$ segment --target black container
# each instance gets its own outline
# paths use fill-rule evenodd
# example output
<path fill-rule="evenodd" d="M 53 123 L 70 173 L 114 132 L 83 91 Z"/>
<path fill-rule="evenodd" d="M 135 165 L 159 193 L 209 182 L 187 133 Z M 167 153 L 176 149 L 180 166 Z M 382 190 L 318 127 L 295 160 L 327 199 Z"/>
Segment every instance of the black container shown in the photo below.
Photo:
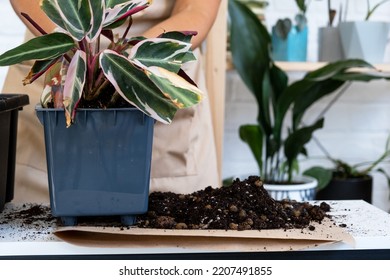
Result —
<path fill-rule="evenodd" d="M 28 95 L 20 94 L 0 94 L 0 211 L 3 211 L 5 203 L 9 202 L 13 199 L 14 193 L 15 164 L 16 154 L 17 131 L 18 117 L 18 111 L 22 109 L 24 106 L 29 104 L 29 100 Z"/>
<path fill-rule="evenodd" d="M 316 196 L 316 200 L 364 200 L 369 203 L 373 202 L 372 201 L 372 192 L 373 180 L 372 176 L 367 176 L 359 178 L 349 178 L 347 179 L 333 178 L 329 184 L 323 189 L 317 192 Z"/>

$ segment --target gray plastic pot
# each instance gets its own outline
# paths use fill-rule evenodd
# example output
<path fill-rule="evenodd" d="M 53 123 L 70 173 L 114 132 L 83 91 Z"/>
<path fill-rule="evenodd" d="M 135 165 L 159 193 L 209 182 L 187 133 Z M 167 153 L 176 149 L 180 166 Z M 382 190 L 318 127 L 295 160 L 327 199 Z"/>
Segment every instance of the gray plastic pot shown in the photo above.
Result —
<path fill-rule="evenodd" d="M 134 223 L 136 216 L 147 211 L 149 190 L 152 147 L 154 120 L 134 108 L 110 109 L 78 109 L 77 111 L 75 123 L 66 129 L 64 113 L 63 109 L 44 109 L 37 105 L 36 110 L 39 119 L 44 127 L 50 199 L 52 213 L 55 217 L 60 217 L 65 225 L 77 225 L 77 217 L 84 216 L 121 216 L 123 224 L 130 225 Z"/>

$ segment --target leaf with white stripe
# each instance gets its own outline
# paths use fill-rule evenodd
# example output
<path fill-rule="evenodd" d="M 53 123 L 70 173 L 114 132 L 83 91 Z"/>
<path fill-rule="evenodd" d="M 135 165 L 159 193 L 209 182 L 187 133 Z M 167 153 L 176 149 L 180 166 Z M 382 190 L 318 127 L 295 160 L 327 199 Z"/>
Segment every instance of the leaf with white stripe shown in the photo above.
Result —
<path fill-rule="evenodd" d="M 63 101 L 67 126 L 68 127 L 73 123 L 75 115 L 75 110 L 78 103 L 82 95 L 86 77 L 86 54 L 82 51 L 78 50 L 73 57 L 68 69 L 64 86 Z"/>
<path fill-rule="evenodd" d="M 178 73 L 178 72 L 184 63 L 195 60 L 196 59 L 191 49 L 191 44 L 187 43 L 177 40 L 162 38 L 155 38 L 153 39 L 147 39 L 142 41 L 134 46 L 130 51 L 129 58 L 142 68 L 153 66 L 158 66 L 166 69 L 173 72 Z"/>
<path fill-rule="evenodd" d="M 34 38 L 19 46 L 6 52 L 0 56 L 0 66 L 4 66 L 11 65 L 19 63 L 30 60 L 40 60 L 53 59 L 60 56 L 64 54 L 70 50 L 75 47 L 75 43 L 73 39 L 66 34 L 62 33 L 54 33 L 50 34 L 44 35 L 43 36 Z"/>
<path fill-rule="evenodd" d="M 56 3 L 57 10 L 63 21 L 67 31 L 78 41 L 80 41 L 89 33 L 91 25 L 92 16 L 90 7 L 89 0 L 51 0 Z"/>
<path fill-rule="evenodd" d="M 42 0 L 40 3 L 40 7 L 49 18 L 52 21 L 58 26 L 62 28 L 64 30 L 66 30 L 66 26 L 60 14 L 58 6 L 56 1 L 54 0 Z"/>
<path fill-rule="evenodd" d="M 91 42 L 95 41 L 98 36 L 99 36 L 102 29 L 103 25 L 105 10 L 105 1 L 103 0 L 96 0 L 92 1 L 88 1 L 90 2 L 91 18 L 91 25 L 87 38 L 89 42 Z"/>
<path fill-rule="evenodd" d="M 119 20 L 123 19 L 132 15 L 148 7 L 152 2 L 151 0 L 135 0 L 131 1 L 109 1 L 108 5 L 106 2 L 106 16 L 104 22 L 104 27 L 107 27 Z"/>
<path fill-rule="evenodd" d="M 148 76 L 154 83 L 164 94 L 168 98 L 174 103 L 177 108 L 185 108 L 190 107 L 197 104 L 202 100 L 203 94 L 201 90 L 195 86 L 191 84 L 181 77 L 174 73 L 167 70 L 163 68 L 157 67 L 150 67 L 145 71 Z"/>
<path fill-rule="evenodd" d="M 131 104 L 133 105 L 146 114 L 159 121 L 165 123 L 171 123 L 172 120 L 177 110 L 177 106 L 158 89 L 148 78 L 145 73 L 136 67 L 125 57 L 109 50 L 105 50 L 100 56 L 100 63 L 104 73 L 107 78 L 112 84 L 120 95 Z"/>

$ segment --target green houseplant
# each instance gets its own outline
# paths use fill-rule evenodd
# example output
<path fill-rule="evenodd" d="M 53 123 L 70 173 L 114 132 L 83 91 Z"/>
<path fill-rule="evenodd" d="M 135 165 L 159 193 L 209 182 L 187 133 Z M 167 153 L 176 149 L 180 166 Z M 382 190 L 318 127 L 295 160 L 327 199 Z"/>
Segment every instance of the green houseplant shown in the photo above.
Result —
<path fill-rule="evenodd" d="M 373 69 L 373 65 L 361 60 L 345 60 L 329 64 L 307 74 L 300 80 L 289 83 L 287 73 L 277 66 L 270 55 L 271 43 L 271 38 L 266 28 L 253 14 L 249 9 L 236 1 L 230 0 L 229 7 L 232 59 L 236 70 L 245 84 L 254 96 L 257 102 L 258 110 L 257 124 L 240 126 L 239 132 L 241 139 L 248 144 L 259 167 L 259 173 L 265 182 L 267 189 L 267 183 L 276 182 L 293 183 L 294 177 L 298 172 L 298 156 L 307 154 L 305 146 L 312 138 L 315 131 L 323 127 L 324 121 L 322 117 L 310 124 L 303 124 L 302 120 L 308 109 L 320 99 L 333 93 L 348 81 L 369 81 L 373 79 L 384 78 L 376 72 L 363 72 L 354 70 L 368 68 Z"/>
<path fill-rule="evenodd" d="M 390 137 L 388 137 L 384 151 L 378 158 L 372 161 L 368 161 L 350 164 L 342 160 L 331 157 L 328 151 L 327 152 L 321 144 L 321 146 L 327 158 L 334 166 L 330 168 L 326 168 L 322 166 L 314 166 L 304 171 L 304 175 L 312 176 L 318 180 L 316 199 L 321 200 L 356 199 L 362 199 L 370 203 L 372 202 L 372 197 L 373 179 L 372 174 L 378 172 L 384 175 L 387 181 L 388 186 L 390 186 L 390 176 L 380 165 L 389 161 L 390 157 Z"/>
<path fill-rule="evenodd" d="M 0 66 L 16 64 L 28 60 L 36 60 L 24 83 L 29 84 L 45 73 L 46 85 L 42 93 L 41 102 L 36 108 L 38 116 L 44 126 L 48 168 L 50 199 L 53 215 L 61 217 L 66 224 L 74 224 L 79 216 L 106 215 L 121 215 L 124 223 L 133 224 L 136 215 L 147 211 L 147 202 L 149 189 L 151 150 L 154 120 L 171 123 L 177 110 L 195 105 L 201 100 L 202 93 L 181 69 L 182 64 L 194 60 L 190 40 L 196 32 L 166 32 L 155 38 L 148 39 L 143 37 L 126 38 L 132 23 L 132 15 L 147 8 L 151 4 L 150 0 L 125 1 L 121 0 L 79 1 L 43 0 L 40 7 L 57 26 L 57 31 L 49 34 L 27 15 L 23 15 L 42 35 L 0 55 Z M 121 25 L 125 26 L 123 35 L 116 39 L 112 30 Z M 109 40 L 107 47 L 102 48 L 100 42 L 104 38 Z M 58 116 L 65 113 L 65 117 Z"/>

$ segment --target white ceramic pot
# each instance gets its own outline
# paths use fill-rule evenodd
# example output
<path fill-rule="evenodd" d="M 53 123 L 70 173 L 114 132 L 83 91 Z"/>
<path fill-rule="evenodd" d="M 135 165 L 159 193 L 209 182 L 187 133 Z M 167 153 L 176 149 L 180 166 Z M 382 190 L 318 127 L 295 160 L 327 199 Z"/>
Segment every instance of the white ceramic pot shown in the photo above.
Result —
<path fill-rule="evenodd" d="M 286 184 L 264 184 L 264 187 L 272 198 L 276 200 L 280 200 L 287 199 L 295 200 L 299 202 L 306 201 L 310 201 L 315 200 L 316 188 L 319 182 L 314 178 L 306 176 L 295 176 L 293 180 L 295 182 L 300 182 L 302 183 Z M 238 177 L 241 181 L 246 179 L 250 176 L 256 174 L 248 174 L 240 176 L 236 176 L 237 179 Z"/>
<path fill-rule="evenodd" d="M 389 23 L 385 22 L 358 21 L 356 22 L 342 22 L 339 24 L 340 36 L 344 54 L 346 58 L 358 58 L 363 59 L 371 63 L 382 63 L 384 60 L 385 49 L 387 44 L 387 40 L 389 31 Z"/>
<path fill-rule="evenodd" d="M 298 201 L 302 202 L 303 201 L 309 201 L 315 199 L 316 188 L 319 182 L 314 178 L 305 176 L 298 176 L 293 179 L 297 182 L 303 182 L 298 184 L 286 184 L 288 185 L 280 184 L 264 184 L 264 188 L 267 190 L 271 197 L 276 200 L 289 199 Z"/>

